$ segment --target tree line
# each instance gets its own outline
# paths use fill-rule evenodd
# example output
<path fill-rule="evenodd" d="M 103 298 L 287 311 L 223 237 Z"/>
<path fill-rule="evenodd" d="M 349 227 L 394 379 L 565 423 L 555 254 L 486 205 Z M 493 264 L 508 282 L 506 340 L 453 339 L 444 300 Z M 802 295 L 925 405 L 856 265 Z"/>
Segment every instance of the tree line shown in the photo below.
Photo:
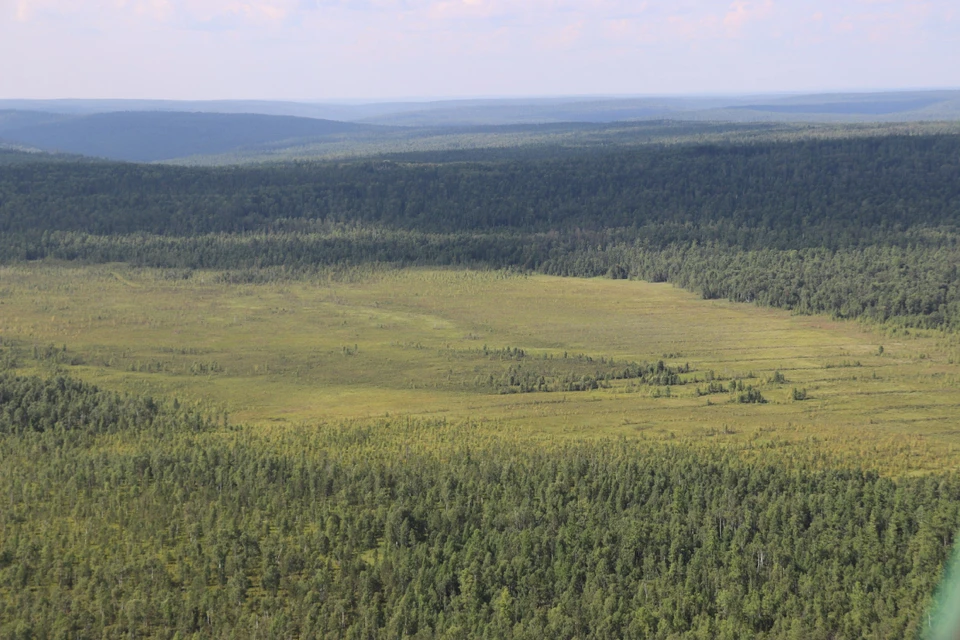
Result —
<path fill-rule="evenodd" d="M 394 419 L 373 426 L 331 425 L 272 433 L 230 425 L 169 402 L 118 395 L 59 375 L 46 380 L 7 373 L 0 374 L 0 628 L 2 637 L 268 637 L 727 638 L 813 638 L 905 637 L 928 630 L 926 612 L 960 521 L 960 479 L 954 473 L 893 479 L 855 468 L 786 457 L 774 463 L 725 452 L 615 441 L 531 447 L 472 437 L 470 426 Z"/>
<path fill-rule="evenodd" d="M 284 221 L 347 223 L 434 233 L 503 230 L 532 231 L 634 229 L 666 225 L 665 230 L 644 237 L 664 243 L 688 226 L 698 230 L 703 237 L 746 248 L 838 247 L 870 241 L 916 226 L 956 225 L 960 207 L 960 135 L 889 136 L 736 144 L 656 146 L 519 160 L 430 163 L 387 160 L 269 165 L 257 167 L 198 168 L 100 162 L 24 162 L 0 165 L 0 232 L 6 234 L 51 231 L 82 231 L 97 235 L 144 233 L 179 236 L 207 233 L 265 231 Z"/>
<path fill-rule="evenodd" d="M 556 275 L 629 277 L 672 282 L 703 295 L 848 318 L 861 317 L 913 326 L 957 328 L 960 324 L 960 289 L 956 266 L 960 258 L 960 135 L 869 136 L 821 140 L 656 146 L 490 160 L 465 155 L 457 160 L 428 162 L 418 157 L 212 169 L 67 160 L 46 161 L 42 156 L 0 164 L 0 262 L 52 259 L 99 263 L 118 262 L 167 268 L 232 270 L 231 278 L 262 278 L 264 268 L 279 267 L 289 274 L 332 265 L 447 265 L 486 268 L 514 268 Z"/>

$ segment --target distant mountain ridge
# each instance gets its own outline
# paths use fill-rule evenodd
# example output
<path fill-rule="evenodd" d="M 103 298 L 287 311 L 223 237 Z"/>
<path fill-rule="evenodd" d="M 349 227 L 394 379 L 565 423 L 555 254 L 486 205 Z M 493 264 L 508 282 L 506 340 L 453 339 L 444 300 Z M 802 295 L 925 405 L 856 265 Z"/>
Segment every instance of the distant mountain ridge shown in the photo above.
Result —
<path fill-rule="evenodd" d="M 867 93 L 683 97 L 569 97 L 453 100 L 351 104 L 328 104 L 266 101 L 74 100 L 0 100 L 0 144 L 6 148 L 31 149 L 128 161 L 226 164 L 365 155 L 423 150 L 513 146 L 577 140 L 619 144 L 616 133 L 601 129 L 609 124 L 634 127 L 643 123 L 670 122 L 684 126 L 751 126 L 758 124 L 779 126 L 888 124 L 913 122 L 960 123 L 960 90 Z M 535 127 L 563 127 L 563 132 L 536 131 Z"/>
<path fill-rule="evenodd" d="M 177 101 L 165 100 L 0 100 L 0 110 L 32 111 L 73 116 L 122 111 L 193 112 L 232 114 L 257 114 L 411 126 L 455 126 L 565 122 L 610 122 L 620 120 L 645 119 L 710 120 L 744 122 L 762 115 L 789 122 L 811 115 L 817 120 L 832 116 L 830 121 L 871 120 L 878 116 L 895 120 L 960 119 L 960 89 L 783 95 L 709 96 L 640 96 L 636 97 L 578 96 L 531 98 L 506 98 L 336 103 L 248 100 Z"/>
<path fill-rule="evenodd" d="M 215 154 L 290 139 L 319 138 L 375 130 L 377 126 L 319 119 L 257 114 L 233 114 L 182 112 L 127 111 L 71 116 L 25 112 L 0 112 L 0 139 L 9 144 L 22 145 L 47 151 L 72 153 L 127 161 L 150 162 L 206 154 Z"/>

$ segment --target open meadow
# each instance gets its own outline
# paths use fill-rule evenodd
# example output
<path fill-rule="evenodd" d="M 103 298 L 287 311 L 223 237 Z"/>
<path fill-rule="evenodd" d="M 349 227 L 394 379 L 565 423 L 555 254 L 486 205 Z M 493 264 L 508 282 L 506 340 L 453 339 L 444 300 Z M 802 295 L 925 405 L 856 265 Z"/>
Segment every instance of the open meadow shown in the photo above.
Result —
<path fill-rule="evenodd" d="M 955 420 L 960 402 L 960 344 L 952 334 L 884 329 L 700 297 L 669 285 L 635 281 L 563 278 L 495 271 L 356 269 L 246 282 L 243 273 L 45 265 L 0 267 L 0 339 L 16 348 L 20 370 L 41 373 L 60 368 L 103 387 L 197 403 L 236 422 L 273 427 L 402 416 L 480 422 L 488 432 L 535 438 L 618 436 L 647 439 L 697 441 L 744 447 L 792 447 L 854 454 L 863 464 L 901 473 L 955 468 L 960 458 L 960 433 Z"/>

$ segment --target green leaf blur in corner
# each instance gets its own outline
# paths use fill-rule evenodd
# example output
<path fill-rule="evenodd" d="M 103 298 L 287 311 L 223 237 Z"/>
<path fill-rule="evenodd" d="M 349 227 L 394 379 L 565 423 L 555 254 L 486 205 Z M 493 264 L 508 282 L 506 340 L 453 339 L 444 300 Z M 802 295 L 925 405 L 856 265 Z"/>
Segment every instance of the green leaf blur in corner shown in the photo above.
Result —
<path fill-rule="evenodd" d="M 945 571 L 944 579 L 938 590 L 932 614 L 928 619 L 928 640 L 955 640 L 960 639 L 960 545 L 956 545 L 952 558 Z"/>

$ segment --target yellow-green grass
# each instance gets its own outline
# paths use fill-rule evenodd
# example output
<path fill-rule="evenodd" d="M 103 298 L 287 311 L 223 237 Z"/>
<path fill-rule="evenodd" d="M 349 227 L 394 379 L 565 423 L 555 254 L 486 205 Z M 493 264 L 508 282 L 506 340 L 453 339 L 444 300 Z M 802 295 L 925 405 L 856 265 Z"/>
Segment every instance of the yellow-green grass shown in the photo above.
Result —
<path fill-rule="evenodd" d="M 720 301 L 707 301 L 667 284 L 451 270 L 366 270 L 261 284 L 228 284 L 215 272 L 182 273 L 128 268 L 39 265 L 0 268 L 0 338 L 21 346 L 24 371 L 65 367 L 70 373 L 106 387 L 176 397 L 229 411 L 233 423 L 292 424 L 403 415 L 488 421 L 490 430 L 541 437 L 623 436 L 662 439 L 698 439 L 734 445 L 827 447 L 857 454 L 897 473 L 955 467 L 960 459 L 960 369 L 956 336 L 939 333 L 895 333 L 857 324 Z M 477 382 L 516 364 L 490 353 L 504 347 L 523 348 L 528 355 L 522 366 L 584 370 L 563 360 L 564 352 L 625 362 L 665 360 L 668 365 L 689 363 L 696 378 L 711 370 L 720 378 L 742 378 L 761 389 L 767 404 L 738 404 L 730 393 L 698 397 L 696 383 L 664 389 L 629 381 L 613 381 L 608 388 L 585 392 L 499 394 Z M 35 360 L 32 351 L 52 345 L 68 351 L 49 360 Z M 793 388 L 806 388 L 808 400 L 793 400 Z M 769 382 L 776 370 L 787 378 L 784 384 Z"/>

